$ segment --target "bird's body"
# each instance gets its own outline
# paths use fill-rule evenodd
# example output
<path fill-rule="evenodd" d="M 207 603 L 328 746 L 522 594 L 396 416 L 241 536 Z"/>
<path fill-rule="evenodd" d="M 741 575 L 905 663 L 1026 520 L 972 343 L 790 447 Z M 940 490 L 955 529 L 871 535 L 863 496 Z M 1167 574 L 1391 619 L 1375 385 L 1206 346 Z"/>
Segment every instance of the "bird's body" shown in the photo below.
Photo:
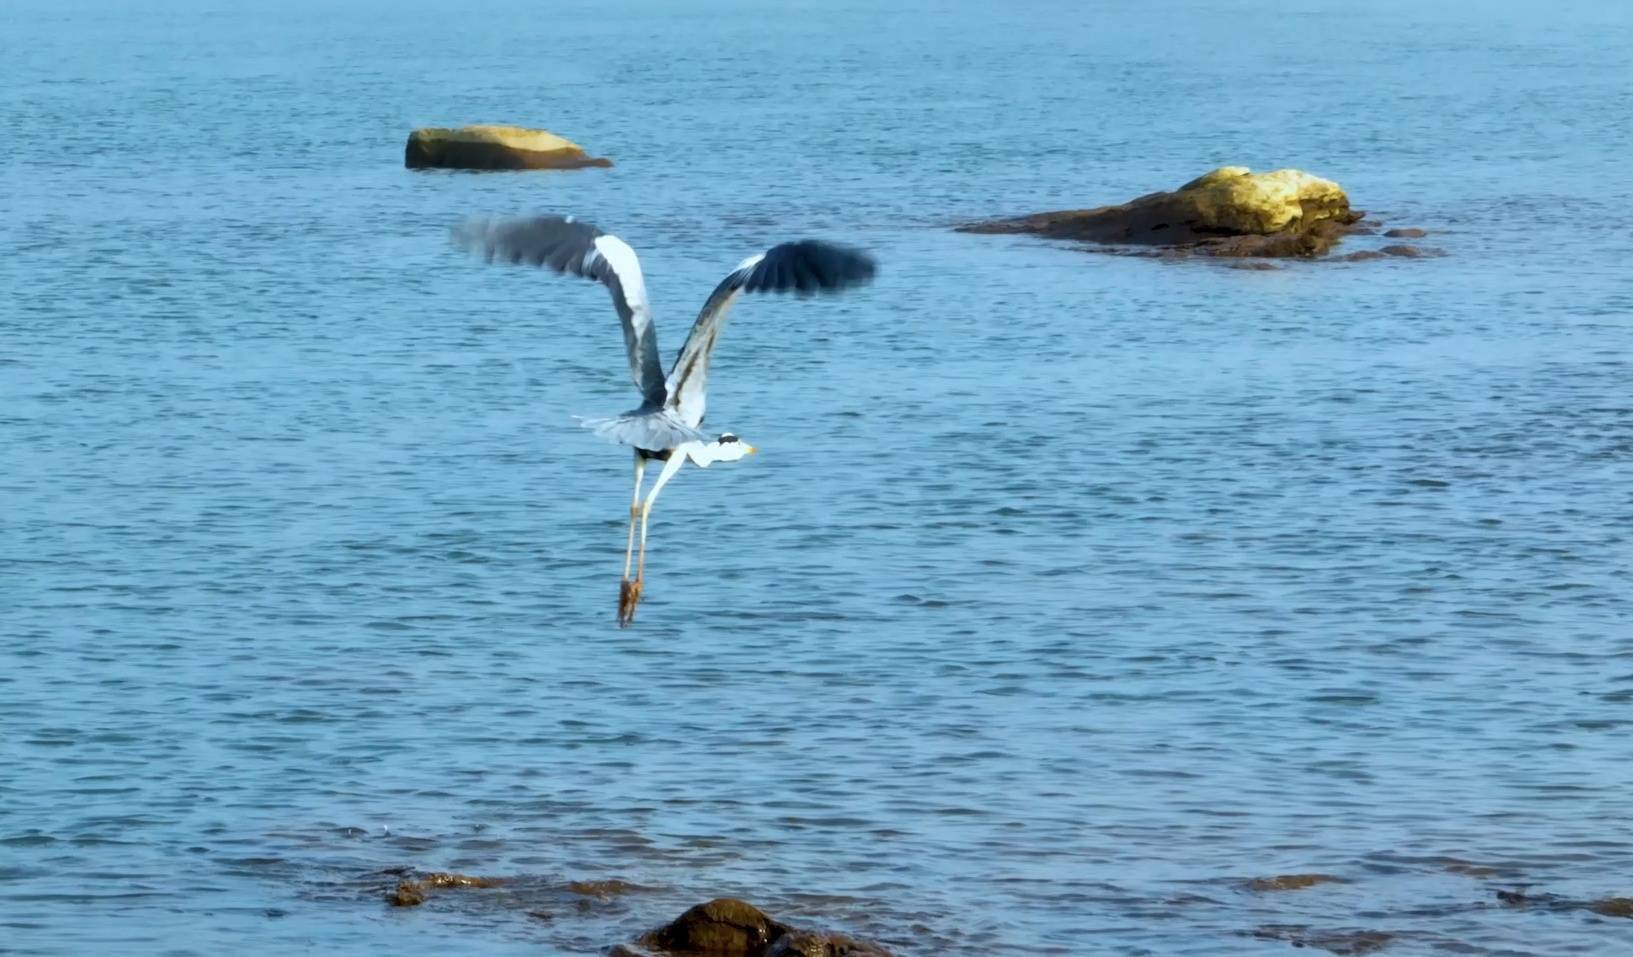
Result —
<path fill-rule="evenodd" d="M 474 220 L 455 230 L 457 240 L 493 260 L 530 264 L 599 281 L 608 287 L 622 326 L 632 377 L 642 397 L 641 405 L 618 416 L 580 420 L 600 436 L 634 449 L 635 486 L 618 617 L 620 626 L 630 624 L 641 595 L 648 519 L 657 494 L 688 460 L 703 469 L 716 462 L 735 461 L 757 450 L 728 432 L 711 439 L 699 431 L 704 418 L 709 361 L 730 307 L 743 292 L 834 292 L 872 280 L 874 260 L 859 251 L 813 240 L 782 244 L 742 261 L 711 293 L 668 373 L 660 365 L 655 329 L 638 258 L 626 242 L 570 217 L 543 216 L 510 220 Z M 643 501 L 641 493 L 646 465 L 654 460 L 663 463 L 658 479 Z M 630 576 L 637 518 L 640 526 L 640 555 L 633 580 Z"/>

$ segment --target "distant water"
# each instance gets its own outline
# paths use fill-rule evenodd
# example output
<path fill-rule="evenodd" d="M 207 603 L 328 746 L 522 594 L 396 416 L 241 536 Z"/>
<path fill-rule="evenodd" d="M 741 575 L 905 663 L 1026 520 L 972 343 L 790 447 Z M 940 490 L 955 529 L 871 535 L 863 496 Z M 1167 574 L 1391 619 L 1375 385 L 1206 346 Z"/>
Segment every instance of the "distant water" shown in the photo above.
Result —
<path fill-rule="evenodd" d="M 1275 955 L 1387 933 L 1387 954 L 1613 954 L 1633 946 L 1633 923 L 1581 911 L 1503 907 L 1494 892 L 1524 887 L 1581 899 L 1633 894 L 1633 198 L 1633 6 L 1616 3 L 1129 2 L 700 4 L 83 2 L 6 0 L 0 17 L 0 863 L 0 951 L 20 954 L 595 953 L 713 895 L 741 894 L 789 919 L 876 936 L 903 954 Z M 568 210 L 621 234 L 643 255 L 667 356 L 725 269 L 775 241 L 815 234 L 867 246 L 883 263 L 878 284 L 846 299 L 744 301 L 718 353 L 710 421 L 763 447 L 754 460 L 681 475 L 656 511 L 647 598 L 635 629 L 613 628 L 630 462 L 571 422 L 634 403 L 604 289 L 458 256 L 445 229 L 465 214 Z M 1448 258 L 1247 271 L 1092 255 L 1030 239 L 953 234 L 959 220 L 1110 201 L 1172 186 L 1222 163 L 1303 167 L 1335 179 L 1389 225 L 1425 227 Z M 617 161 L 612 170 L 530 175 L 410 174 L 400 164 L 410 127 L 474 121 L 546 125 Z M 394 868 L 448 868 L 514 879 L 502 890 L 445 893 L 415 911 L 383 906 Z M 1347 882 L 1271 893 L 1246 882 L 1282 873 L 1325 873 Z M 567 882 L 616 878 L 639 886 L 618 894 L 573 894 Z"/>

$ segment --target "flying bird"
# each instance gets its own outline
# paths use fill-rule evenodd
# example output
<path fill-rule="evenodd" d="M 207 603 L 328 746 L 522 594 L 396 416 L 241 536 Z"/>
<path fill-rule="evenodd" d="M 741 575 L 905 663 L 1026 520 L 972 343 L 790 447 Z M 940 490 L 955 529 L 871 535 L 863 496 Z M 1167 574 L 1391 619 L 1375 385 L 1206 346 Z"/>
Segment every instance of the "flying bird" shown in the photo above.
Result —
<path fill-rule="evenodd" d="M 711 438 L 699 431 L 704 421 L 709 361 L 729 310 L 743 292 L 793 292 L 801 296 L 836 292 L 872 281 L 876 262 L 864 252 L 815 239 L 781 244 L 743 260 L 713 289 L 667 375 L 661 367 L 653 318 L 638 258 L 632 248 L 620 239 L 572 217 L 545 216 L 511 219 L 473 219 L 454 229 L 455 241 L 493 261 L 532 265 L 597 281 L 607 286 L 622 327 L 630 371 L 641 398 L 641 405 L 618 416 L 579 420 L 602 437 L 634 449 L 634 486 L 617 618 L 620 628 L 631 624 L 642 593 L 648 522 L 657 495 L 688 460 L 699 467 L 739 460 L 757 450 L 729 431 Z M 646 467 L 652 460 L 663 463 L 657 479 L 643 499 L 642 490 Z M 638 558 L 634 558 L 637 522 L 640 541 Z"/>

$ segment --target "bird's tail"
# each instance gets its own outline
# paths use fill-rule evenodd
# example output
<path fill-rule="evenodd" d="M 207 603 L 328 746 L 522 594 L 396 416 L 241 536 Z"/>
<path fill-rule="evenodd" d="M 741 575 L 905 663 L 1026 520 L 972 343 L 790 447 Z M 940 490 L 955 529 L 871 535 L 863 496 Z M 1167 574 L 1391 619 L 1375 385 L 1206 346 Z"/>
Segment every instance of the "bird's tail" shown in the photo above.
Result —
<path fill-rule="evenodd" d="M 649 411 L 637 410 L 613 417 L 575 417 L 580 425 L 593 431 L 599 436 L 613 442 L 653 452 L 665 451 L 687 442 L 707 442 L 704 435 L 683 423 L 666 410 L 658 409 Z"/>

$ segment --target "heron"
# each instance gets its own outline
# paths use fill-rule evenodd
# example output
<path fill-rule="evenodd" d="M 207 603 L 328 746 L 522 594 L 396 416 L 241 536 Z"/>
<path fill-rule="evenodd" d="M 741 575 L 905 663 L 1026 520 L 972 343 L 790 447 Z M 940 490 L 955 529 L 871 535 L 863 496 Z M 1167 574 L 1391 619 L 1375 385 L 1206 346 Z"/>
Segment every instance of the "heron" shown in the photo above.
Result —
<path fill-rule="evenodd" d="M 651 309 L 637 254 L 626 242 L 572 216 L 541 215 L 511 219 L 475 218 L 454 228 L 456 242 L 494 262 L 527 264 L 600 282 L 607 287 L 621 324 L 630 373 L 641 396 L 641 405 L 617 416 L 578 420 L 599 436 L 633 449 L 634 483 L 617 617 L 619 627 L 631 625 L 642 594 L 649 518 L 658 494 L 688 461 L 703 469 L 720 462 L 735 462 L 758 450 L 728 430 L 710 438 L 700 431 L 705 415 L 709 362 L 729 310 L 742 293 L 830 294 L 870 282 L 876 272 L 875 260 L 863 251 L 819 240 L 788 241 L 742 260 L 711 292 L 667 374 L 662 370 Z M 655 482 L 643 498 L 642 489 L 649 462 L 663 463 Z"/>

